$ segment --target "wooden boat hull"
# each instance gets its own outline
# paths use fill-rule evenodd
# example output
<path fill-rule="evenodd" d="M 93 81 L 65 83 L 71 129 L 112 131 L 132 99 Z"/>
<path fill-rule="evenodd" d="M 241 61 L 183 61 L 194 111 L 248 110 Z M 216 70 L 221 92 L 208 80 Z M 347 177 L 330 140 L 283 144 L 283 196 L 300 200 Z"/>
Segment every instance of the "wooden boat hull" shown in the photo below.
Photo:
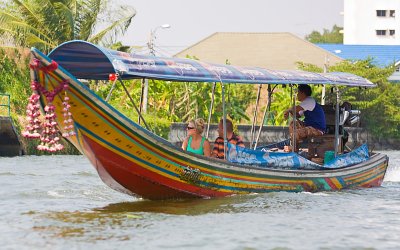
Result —
<path fill-rule="evenodd" d="M 68 94 L 70 98 L 71 109 L 77 135 L 69 139 L 93 164 L 102 180 L 113 189 L 126 193 L 149 199 L 164 199 L 201 197 L 205 198 L 227 196 L 234 194 L 257 193 L 282 191 L 295 192 L 309 191 L 307 192 L 328 191 L 365 187 L 377 187 L 381 185 L 388 165 L 388 156 L 381 154 L 375 154 L 367 161 L 357 165 L 341 169 L 331 170 L 277 170 L 258 167 L 243 166 L 219 160 L 194 155 L 183 151 L 162 138 L 156 136 L 127 118 L 101 99 L 90 90 L 62 68 L 58 68 L 55 72 L 48 72 L 48 77 L 37 73 L 37 78 L 42 85 L 51 90 L 64 79 L 68 79 L 70 83 Z M 62 102 L 62 96 L 57 96 L 53 102 L 56 107 L 56 114 L 61 118 Z M 45 64 L 49 64 L 49 59 L 37 51 L 32 51 L 33 55 Z M 59 125 L 63 121 L 58 119 Z"/>

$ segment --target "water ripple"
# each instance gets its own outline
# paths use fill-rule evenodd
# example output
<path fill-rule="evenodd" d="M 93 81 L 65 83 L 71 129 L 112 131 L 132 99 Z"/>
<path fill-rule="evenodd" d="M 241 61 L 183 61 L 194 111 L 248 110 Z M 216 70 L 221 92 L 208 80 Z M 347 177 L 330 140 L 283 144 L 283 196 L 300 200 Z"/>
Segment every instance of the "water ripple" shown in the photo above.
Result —
<path fill-rule="evenodd" d="M 389 167 L 382 187 L 378 188 L 350 190 L 338 192 L 306 193 L 278 193 L 239 195 L 224 198 L 162 201 L 148 201 L 117 193 L 103 184 L 88 160 L 81 156 L 60 156 L 1 158 L 0 182 L 3 186 L 0 190 L 0 238 L 5 249 L 129 249 L 133 247 L 139 249 L 254 249 L 400 249 L 400 242 L 400 167 L 400 152 L 388 152 L 390 158 Z"/>
<path fill-rule="evenodd" d="M 9 172 L 2 172 L 1 171 L 0 176 L 13 176 L 17 174 L 10 172 Z"/>

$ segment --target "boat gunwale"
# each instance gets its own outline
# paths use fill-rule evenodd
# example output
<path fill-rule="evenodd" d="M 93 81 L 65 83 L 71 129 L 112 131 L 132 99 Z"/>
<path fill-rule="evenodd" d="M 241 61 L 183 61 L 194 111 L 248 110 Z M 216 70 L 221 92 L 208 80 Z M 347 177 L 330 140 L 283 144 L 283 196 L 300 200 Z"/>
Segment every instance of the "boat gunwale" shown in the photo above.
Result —
<path fill-rule="evenodd" d="M 371 156 L 367 161 L 348 167 L 333 169 L 314 170 L 298 169 L 278 169 L 239 164 L 193 154 L 185 151 L 177 147 L 170 142 L 152 133 L 139 125 L 130 119 L 99 97 L 91 90 L 72 75 L 66 70 L 60 67 L 56 70 L 61 77 L 66 78 L 70 78 L 73 82 L 74 87 L 78 89 L 84 96 L 100 107 L 103 110 L 113 119 L 123 126 L 125 130 L 134 132 L 145 140 L 147 144 L 152 144 L 158 148 L 162 148 L 169 153 L 172 154 L 182 162 L 195 164 L 205 168 L 210 171 L 217 170 L 229 174 L 234 174 L 241 175 L 242 172 L 247 176 L 257 175 L 256 178 L 260 175 L 278 176 L 284 178 L 315 178 L 338 177 L 358 173 L 371 168 L 371 166 L 380 161 L 383 163 L 389 159 L 385 154 L 377 153 Z M 33 48 L 32 52 L 35 56 L 45 60 L 49 65 L 52 60 L 38 50 Z M 148 148 L 145 144 L 141 146 Z M 119 132 L 125 133 L 121 129 Z"/>

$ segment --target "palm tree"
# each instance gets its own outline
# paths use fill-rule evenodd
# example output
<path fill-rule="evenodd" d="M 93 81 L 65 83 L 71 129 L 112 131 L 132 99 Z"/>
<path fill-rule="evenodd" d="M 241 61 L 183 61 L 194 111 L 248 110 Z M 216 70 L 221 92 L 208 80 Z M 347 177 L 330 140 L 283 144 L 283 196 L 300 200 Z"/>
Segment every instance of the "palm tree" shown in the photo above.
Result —
<path fill-rule="evenodd" d="M 9 0 L 0 5 L 0 43 L 8 43 L 15 46 L 29 47 L 34 46 L 43 51 L 47 52 L 61 43 L 67 41 L 77 39 L 84 40 L 105 46 L 115 43 L 116 36 L 125 32 L 129 26 L 136 12 L 132 7 L 122 6 L 114 7 L 112 6 L 108 7 L 108 0 Z"/>

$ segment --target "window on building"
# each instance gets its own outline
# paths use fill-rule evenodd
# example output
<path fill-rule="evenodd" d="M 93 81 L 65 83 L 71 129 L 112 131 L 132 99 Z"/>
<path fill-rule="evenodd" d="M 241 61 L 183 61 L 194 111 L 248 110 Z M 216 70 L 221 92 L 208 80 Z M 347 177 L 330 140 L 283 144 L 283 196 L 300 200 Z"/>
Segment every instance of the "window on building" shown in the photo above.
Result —
<path fill-rule="evenodd" d="M 376 10 L 377 16 L 380 17 L 386 17 L 386 10 Z"/>
<path fill-rule="evenodd" d="M 386 30 L 376 30 L 376 35 L 381 36 L 386 36 Z"/>
<path fill-rule="evenodd" d="M 390 17 L 395 17 L 395 10 L 390 10 L 389 13 Z"/>
<path fill-rule="evenodd" d="M 390 36 L 394 36 L 395 34 L 395 30 L 389 30 L 389 32 Z"/>

